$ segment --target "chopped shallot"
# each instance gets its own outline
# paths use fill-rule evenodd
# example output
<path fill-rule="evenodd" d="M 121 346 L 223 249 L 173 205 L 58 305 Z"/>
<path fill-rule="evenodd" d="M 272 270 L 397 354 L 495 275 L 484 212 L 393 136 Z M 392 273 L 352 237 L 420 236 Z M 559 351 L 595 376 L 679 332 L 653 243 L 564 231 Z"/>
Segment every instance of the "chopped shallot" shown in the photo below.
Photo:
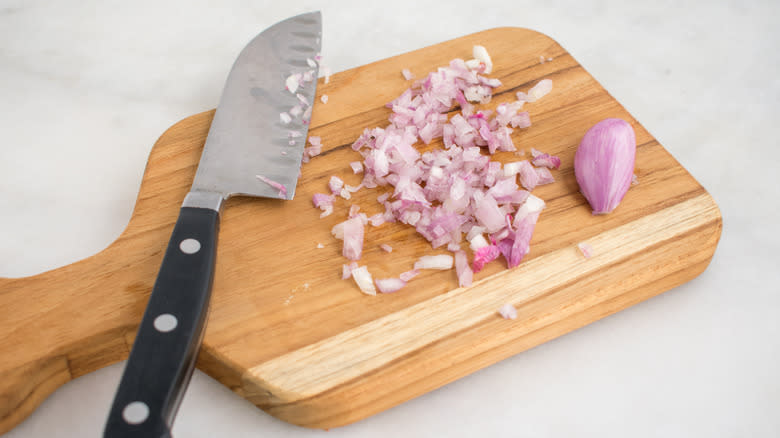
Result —
<path fill-rule="evenodd" d="M 496 200 L 488 194 L 483 196 L 482 192 L 477 191 L 473 195 L 475 198 L 475 204 L 474 215 L 478 222 L 485 227 L 488 233 L 492 233 L 497 232 L 505 226 L 505 215 L 500 208 Z"/>
<path fill-rule="evenodd" d="M 490 74 L 492 71 L 493 63 L 485 47 L 476 44 L 473 48 L 473 54 L 474 58 L 480 62 L 480 66 L 484 66 L 481 73 Z"/>
<path fill-rule="evenodd" d="M 302 75 L 299 73 L 288 76 L 285 82 L 286 88 L 291 93 L 295 93 L 299 86 L 302 78 Z"/>
<path fill-rule="evenodd" d="M 323 104 L 327 104 L 328 100 L 329 99 L 327 94 L 323 94 L 320 99 Z"/>
<path fill-rule="evenodd" d="M 542 167 L 546 167 L 552 169 L 559 169 L 561 162 L 559 157 L 543 153 L 531 147 L 531 153 L 533 157 L 531 161 L 534 166 Z"/>
<path fill-rule="evenodd" d="M 475 252 L 482 248 L 489 246 L 489 244 L 482 234 L 476 234 L 469 240 L 470 244 L 470 248 Z"/>
<path fill-rule="evenodd" d="M 343 264 L 342 267 L 342 279 L 345 280 L 351 277 L 352 273 L 352 271 L 358 267 L 358 263 L 353 261 L 348 264 Z"/>
<path fill-rule="evenodd" d="M 404 68 L 403 70 L 402 68 L 402 73 L 403 77 L 407 80 L 410 80 L 414 78 L 414 75 L 411 73 L 409 69 Z"/>
<path fill-rule="evenodd" d="M 373 279 L 366 266 L 362 266 L 351 270 L 351 275 L 362 292 L 368 295 L 376 295 L 376 289 L 374 285 Z"/>
<path fill-rule="evenodd" d="M 329 67 L 321 63 L 320 65 L 320 69 L 319 70 L 324 77 L 324 83 L 327 84 L 330 82 L 331 71 Z"/>
<path fill-rule="evenodd" d="M 482 227 L 476 225 L 471 227 L 467 233 L 466 238 L 469 242 L 471 242 L 473 238 L 484 233 L 486 228 Z M 485 241 L 484 245 L 481 246 L 483 246 L 487 245 L 487 241 Z M 484 236 L 482 239 L 484 240 Z M 473 246 L 472 249 L 474 249 Z"/>
<path fill-rule="evenodd" d="M 352 218 L 358 215 L 360 208 L 360 206 L 356 204 L 352 204 L 354 205 L 351 205 L 348 216 L 350 218 Z"/>
<path fill-rule="evenodd" d="M 329 184 L 329 188 L 333 194 L 339 194 L 341 191 L 344 185 L 344 181 L 340 178 L 334 175 L 330 177 Z"/>
<path fill-rule="evenodd" d="M 393 251 L 393 247 L 387 244 L 381 244 L 380 247 L 383 250 L 389 253 Z"/>
<path fill-rule="evenodd" d="M 406 285 L 406 281 L 398 278 L 390 278 L 386 279 L 375 279 L 376 286 L 379 291 L 383 293 L 390 293 L 398 291 Z"/>
<path fill-rule="evenodd" d="M 518 174 L 523 167 L 522 161 L 518 162 L 513 162 L 505 163 L 503 167 L 503 172 L 504 176 L 508 177 L 513 176 Z"/>
<path fill-rule="evenodd" d="M 498 258 L 501 253 L 498 247 L 494 245 L 488 245 L 478 249 L 474 252 L 473 269 L 474 272 L 480 272 L 486 264 Z"/>
<path fill-rule="evenodd" d="M 520 162 L 518 175 L 519 175 L 520 182 L 524 188 L 530 191 L 534 189 L 539 184 L 539 180 L 540 176 L 536 169 L 531 165 L 529 161 L 525 160 Z"/>
<path fill-rule="evenodd" d="M 531 88 L 527 94 L 528 102 L 534 102 L 541 98 L 547 94 L 552 90 L 552 81 L 548 79 L 543 79 Z"/>
<path fill-rule="evenodd" d="M 315 207 L 322 209 L 323 207 L 332 206 L 335 198 L 333 195 L 328 195 L 317 193 L 313 195 L 312 201 Z"/>
<path fill-rule="evenodd" d="M 529 195 L 525 203 L 520 207 L 516 213 L 514 226 L 517 227 L 517 221 L 524 219 L 534 214 L 540 213 L 546 206 L 545 202 L 541 199 L 533 195 Z"/>
<path fill-rule="evenodd" d="M 354 174 L 362 173 L 363 171 L 363 166 L 361 162 L 360 161 L 350 162 L 350 166 L 352 169 Z"/>
<path fill-rule="evenodd" d="M 467 287 L 471 285 L 473 280 L 473 272 L 468 263 L 468 257 L 464 251 L 456 251 L 454 255 L 454 262 L 459 284 L 459 287 Z"/>
<path fill-rule="evenodd" d="M 555 182 L 555 180 L 551 173 L 549 169 L 545 167 L 535 168 L 538 177 L 537 186 L 542 185 L 549 184 Z"/>
<path fill-rule="evenodd" d="M 262 175 L 256 175 L 257 178 L 272 187 L 279 190 L 278 194 L 280 198 L 284 198 L 287 194 L 287 190 L 285 186 Z"/>
<path fill-rule="evenodd" d="M 309 159 L 320 154 L 322 149 L 321 141 L 320 137 L 312 136 L 308 138 L 311 146 L 304 149 L 302 160 L 305 163 L 309 161 Z"/>
<path fill-rule="evenodd" d="M 419 274 L 419 269 L 411 269 L 413 270 L 406 271 L 400 274 L 399 277 L 402 280 L 407 282 Z"/>
<path fill-rule="evenodd" d="M 591 245 L 585 242 L 581 242 L 577 244 L 578 248 L 586 259 L 590 258 L 595 254 Z"/>
<path fill-rule="evenodd" d="M 385 223 L 385 217 L 383 213 L 378 213 L 368 218 L 368 220 L 371 224 L 372 226 L 377 227 Z"/>
<path fill-rule="evenodd" d="M 506 260 L 509 268 L 516 267 L 530 250 L 530 241 L 537 221 L 540 213 L 545 206 L 544 201 L 533 195 L 529 195 L 526 201 L 516 212 L 512 225 L 510 233 L 496 244 Z"/>
<path fill-rule="evenodd" d="M 342 229 L 344 245 L 343 246 L 343 255 L 350 260 L 359 260 L 362 254 L 364 235 L 364 224 L 362 220 L 358 215 L 342 223 L 343 225 Z"/>
<path fill-rule="evenodd" d="M 281 112 L 280 115 L 280 121 L 285 124 L 289 124 L 292 120 L 292 117 L 286 112 Z"/>
<path fill-rule="evenodd" d="M 420 257 L 414 264 L 414 269 L 430 269 L 447 270 L 453 268 L 453 258 L 451 255 L 443 254 L 442 255 L 424 256 Z"/>
<path fill-rule="evenodd" d="M 320 216 L 321 218 L 325 217 L 329 215 L 333 212 L 333 203 L 335 199 L 335 195 L 328 195 L 317 193 L 313 195 L 312 201 L 315 207 L 320 209 L 324 212 Z"/>
<path fill-rule="evenodd" d="M 318 249 L 320 249 L 324 248 L 324 245 L 322 243 L 318 243 L 317 246 Z"/>
<path fill-rule="evenodd" d="M 499 314 L 505 319 L 509 319 L 513 320 L 517 318 L 517 312 L 516 308 L 512 305 L 508 303 L 502 306 L 498 311 Z"/>
<path fill-rule="evenodd" d="M 339 240 L 343 240 L 344 238 L 344 221 L 333 226 L 331 230 L 331 234 L 337 239 Z"/>

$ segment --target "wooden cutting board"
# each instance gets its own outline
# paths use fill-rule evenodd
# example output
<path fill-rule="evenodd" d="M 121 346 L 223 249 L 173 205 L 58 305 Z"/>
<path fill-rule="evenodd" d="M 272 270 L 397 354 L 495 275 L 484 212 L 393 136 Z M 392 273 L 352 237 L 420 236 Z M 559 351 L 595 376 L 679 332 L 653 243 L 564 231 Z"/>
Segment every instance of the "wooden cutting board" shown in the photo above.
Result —
<path fill-rule="evenodd" d="M 212 304 L 198 367 L 272 415 L 301 426 L 327 428 L 351 423 L 400 403 L 688 281 L 706 269 L 715 249 L 723 226 L 718 208 L 704 188 L 567 52 L 549 37 L 526 29 L 500 28 L 473 34 L 333 75 L 327 85 L 320 79 L 318 95 L 328 94 L 328 104 L 316 103 L 310 134 L 321 136 L 325 152 L 303 166 L 296 197 L 292 202 L 236 198 L 228 201 L 222 218 Z M 530 253 L 519 267 L 509 270 L 498 260 L 476 275 L 473 287 L 458 289 L 455 271 L 426 271 L 397 293 L 372 297 L 360 293 L 353 282 L 341 280 L 341 243 L 330 236 L 331 227 L 346 218 L 349 205 L 356 204 L 369 215 L 380 211 L 376 190 L 360 190 L 350 201 L 338 200 L 336 212 L 323 220 L 311 204 L 312 193 L 325 192 L 329 177 L 336 174 L 355 186 L 360 181 L 347 164 L 361 157 L 349 147 L 365 127 L 387 126 L 388 103 L 410 85 L 399 72 L 406 67 L 419 78 L 457 57 L 469 59 L 473 44 L 486 45 L 495 62 L 493 75 L 504 83 L 487 108 L 509 101 L 544 77 L 554 80 L 553 92 L 527 107 L 534 125 L 512 135 L 519 149 L 534 148 L 561 156 L 562 167 L 553 173 L 558 182 L 533 190 L 547 203 L 533 237 Z M 124 233 L 105 250 L 83 261 L 30 277 L 0 280 L 0 434 L 21 421 L 50 393 L 69 380 L 126 358 L 182 201 L 191 183 L 213 114 L 211 110 L 182 120 L 162 135 L 151 152 L 133 215 Z M 637 132 L 637 185 L 632 187 L 616 212 L 606 216 L 594 216 L 578 188 L 573 172 L 573 155 L 587 128 L 609 116 L 627 119 Z M 433 249 L 410 228 L 396 223 L 368 228 L 363 259 L 376 278 L 392 277 L 411 268 L 418 256 L 445 252 Z M 495 311 L 507 302 L 518 308 L 517 320 L 503 320 Z M 575 245 L 588 241 L 597 255 L 585 260 Z M 513 154 L 500 153 L 501 161 L 518 160 Z M 379 248 L 384 242 L 395 248 L 390 255 Z"/>

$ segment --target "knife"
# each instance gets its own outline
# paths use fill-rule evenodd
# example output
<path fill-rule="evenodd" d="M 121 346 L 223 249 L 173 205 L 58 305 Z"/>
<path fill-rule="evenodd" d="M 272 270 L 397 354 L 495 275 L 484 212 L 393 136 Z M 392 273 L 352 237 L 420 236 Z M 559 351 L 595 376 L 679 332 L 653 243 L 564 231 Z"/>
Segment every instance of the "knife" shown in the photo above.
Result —
<path fill-rule="evenodd" d="M 208 134 L 191 190 L 185 197 L 111 408 L 104 432 L 104 438 L 133 437 L 170 437 L 172 424 L 192 373 L 204 331 L 214 273 L 219 217 L 224 200 L 233 195 L 292 199 L 298 178 L 308 127 L 306 106 L 313 105 L 317 79 L 321 29 L 321 13 L 315 12 L 296 16 L 276 24 L 259 34 L 242 51 L 232 67 Z M 289 111 L 296 107 L 304 111 Z"/>

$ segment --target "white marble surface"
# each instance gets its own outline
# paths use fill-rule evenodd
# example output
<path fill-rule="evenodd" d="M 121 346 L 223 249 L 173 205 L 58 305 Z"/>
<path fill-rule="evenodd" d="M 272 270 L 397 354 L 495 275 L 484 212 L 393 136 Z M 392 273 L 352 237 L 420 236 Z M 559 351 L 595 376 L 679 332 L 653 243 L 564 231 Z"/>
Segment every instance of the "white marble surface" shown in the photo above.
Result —
<path fill-rule="evenodd" d="M 148 153 L 156 138 L 177 119 L 215 107 L 231 62 L 249 38 L 281 18 L 320 8 L 324 15 L 323 55 L 335 72 L 473 32 L 499 26 L 530 27 L 552 36 L 580 61 L 717 199 L 725 221 L 720 246 L 707 272 L 686 285 L 354 425 L 325 432 L 292 426 L 272 418 L 197 371 L 176 420 L 175 437 L 309 437 L 426 437 L 431 436 L 596 437 L 767 437 L 780 435 L 780 298 L 778 190 L 780 159 L 776 130 L 780 106 L 780 33 L 777 29 L 780 7 L 777 1 L 628 2 L 624 1 L 449 1 L 438 6 L 418 1 L 371 2 L 363 1 L 96 1 L 0 0 L 0 203 L 0 276 L 27 276 L 82 259 L 108 246 L 129 220 Z M 72 381 L 51 395 L 33 414 L 5 437 L 99 437 L 123 364 L 119 364 Z"/>

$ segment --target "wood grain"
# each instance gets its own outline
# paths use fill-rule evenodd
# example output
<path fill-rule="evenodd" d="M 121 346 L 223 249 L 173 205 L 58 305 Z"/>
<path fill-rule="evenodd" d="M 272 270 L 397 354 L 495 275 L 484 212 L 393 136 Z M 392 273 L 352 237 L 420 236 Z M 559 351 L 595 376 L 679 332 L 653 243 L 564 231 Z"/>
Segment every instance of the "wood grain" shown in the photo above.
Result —
<path fill-rule="evenodd" d="M 227 201 L 222 218 L 212 305 L 198 367 L 269 413 L 300 426 L 327 428 L 357 421 L 688 281 L 703 271 L 714 253 L 721 230 L 721 215 L 711 197 L 669 153 L 557 43 L 545 35 L 519 28 L 500 28 L 477 33 L 333 75 L 329 83 L 318 83 L 318 95 L 328 94 L 329 102 L 315 105 L 310 134 L 321 136 L 325 152 L 303 167 L 294 201 L 235 198 Z M 516 91 L 526 90 L 543 77 L 553 79 L 554 90 L 541 101 L 526 105 L 534 125 L 512 135 L 519 149 L 535 148 L 561 156 L 563 164 L 554 174 L 558 182 L 533 191 L 548 202 L 532 240 L 531 252 L 520 266 L 509 271 L 497 261 L 478 274 L 472 288 L 458 288 L 454 272 L 426 271 L 398 293 L 371 297 L 361 294 L 353 283 L 340 280 L 341 246 L 330 235 L 330 227 L 345 219 L 349 205 L 356 204 L 369 214 L 381 211 L 375 199 L 382 191 L 361 189 L 350 201 L 338 200 L 336 213 L 322 220 L 310 202 L 312 194 L 324 191 L 331 174 L 357 185 L 361 179 L 347 165 L 360 157 L 349 147 L 365 127 L 386 126 L 389 111 L 383 106 L 410 85 L 399 72 L 408 67 L 418 78 L 457 57 L 468 57 L 474 44 L 486 45 L 495 62 L 494 75 L 504 83 L 488 107 L 512 100 Z M 11 429 L 63 382 L 126 358 L 184 195 L 189 189 L 213 114 L 211 110 L 182 120 L 162 135 L 151 152 L 132 217 L 124 233 L 104 251 L 82 261 L 28 278 L 0 279 L 0 394 L 0 433 Z M 594 217 L 578 190 L 572 167 L 574 152 L 585 130 L 605 117 L 620 117 L 632 123 L 638 137 L 637 172 L 640 184 L 631 188 L 619 209 L 607 216 Z M 377 278 L 395 276 L 411 267 L 420 255 L 439 253 L 412 230 L 396 223 L 368 229 L 362 261 Z M 516 305 L 519 315 L 515 321 L 502 320 L 495 311 L 506 302 Z M 585 240 L 593 246 L 597 256 L 585 260 L 575 246 Z M 394 249 L 390 257 L 378 246 L 388 242 Z M 504 152 L 496 157 L 504 162 L 518 157 Z M 540 64 L 539 56 L 554 60 Z"/>

